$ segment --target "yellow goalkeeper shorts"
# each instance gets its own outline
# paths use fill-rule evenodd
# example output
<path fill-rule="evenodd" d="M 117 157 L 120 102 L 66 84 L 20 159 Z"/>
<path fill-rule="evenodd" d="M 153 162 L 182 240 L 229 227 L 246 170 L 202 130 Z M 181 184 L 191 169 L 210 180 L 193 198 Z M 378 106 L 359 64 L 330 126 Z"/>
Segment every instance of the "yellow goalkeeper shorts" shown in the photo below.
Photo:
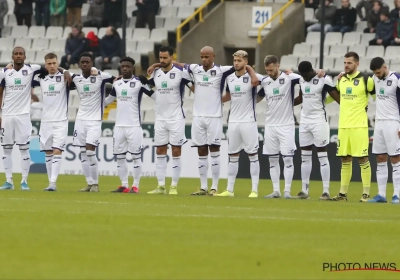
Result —
<path fill-rule="evenodd" d="M 338 133 L 337 151 L 336 155 L 339 156 L 365 157 L 368 156 L 369 150 L 369 132 L 368 128 L 339 128 Z"/>

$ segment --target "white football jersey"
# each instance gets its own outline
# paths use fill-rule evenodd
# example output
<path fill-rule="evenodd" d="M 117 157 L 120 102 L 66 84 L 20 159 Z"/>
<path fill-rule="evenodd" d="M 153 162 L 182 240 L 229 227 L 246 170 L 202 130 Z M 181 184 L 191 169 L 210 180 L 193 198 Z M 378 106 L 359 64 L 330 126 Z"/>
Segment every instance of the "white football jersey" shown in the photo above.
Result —
<path fill-rule="evenodd" d="M 143 93 L 144 93 L 150 96 L 153 92 L 149 90 L 147 86 L 143 85 L 137 77 L 133 76 L 132 79 L 126 80 L 118 80 L 113 83 L 113 88 L 110 94 L 111 95 L 117 98 L 117 109 L 115 125 L 116 126 L 126 127 L 141 126 L 141 114 L 140 109 L 141 101 Z"/>
<path fill-rule="evenodd" d="M 81 75 L 73 75 L 73 81 L 76 88 L 81 101 L 79 109 L 77 114 L 76 119 L 87 120 L 102 120 L 103 116 L 105 93 L 105 83 L 112 83 L 114 78 L 110 74 L 98 71 L 100 72 L 97 76 L 90 76 L 86 78 Z"/>
<path fill-rule="evenodd" d="M 4 88 L 3 94 L 2 115 L 13 115 L 30 114 L 32 81 L 33 81 L 35 75 L 46 71 L 39 65 L 34 64 L 30 65 L 26 63 L 18 72 L 14 69 L 10 69 L 4 68 L 4 73 L 3 73 L 0 86 Z"/>
<path fill-rule="evenodd" d="M 41 122 L 63 121 L 68 119 L 68 108 L 69 88 L 66 84 L 62 73 L 59 72 L 53 75 L 49 74 L 43 78 L 37 78 L 32 85 L 41 87 L 42 95 L 42 100 L 43 108 L 41 118 Z"/>
<path fill-rule="evenodd" d="M 294 93 L 294 86 L 299 83 L 301 76 L 297 74 L 292 73 L 288 75 L 282 72 L 281 72 L 277 79 L 275 80 L 268 76 L 263 79 L 261 83 L 262 88 L 259 92 L 258 95 L 262 97 L 266 97 L 266 113 L 265 126 L 277 126 L 294 124 L 294 113 L 293 109 Z"/>
<path fill-rule="evenodd" d="M 188 71 L 192 81 L 195 86 L 193 116 L 212 117 L 222 117 L 222 95 L 225 85 L 225 81 L 227 76 L 235 72 L 235 69 L 231 66 L 220 66 L 214 64 L 212 68 L 207 71 L 205 71 L 202 65 L 196 64 L 185 65 L 185 67 Z"/>
<path fill-rule="evenodd" d="M 325 107 L 325 101 L 327 93 L 333 90 L 335 90 L 335 86 L 331 77 L 327 76 L 320 78 L 316 76 L 307 82 L 301 76 L 300 83 L 300 88 L 302 92 L 302 103 L 301 118 L 300 123 L 314 123 L 327 122 L 327 119 Z"/>
<path fill-rule="evenodd" d="M 256 115 L 255 108 L 257 101 L 257 87 L 253 87 L 251 83 L 251 77 L 247 71 L 245 74 L 239 77 L 234 73 L 227 77 L 227 90 L 230 94 L 231 98 L 231 105 L 229 118 L 229 122 L 256 122 Z M 264 77 L 260 74 L 256 74 L 260 82 L 261 82 Z"/>
<path fill-rule="evenodd" d="M 185 118 L 183 106 L 183 99 L 185 90 L 185 86 L 190 83 L 190 78 L 188 73 L 186 69 L 184 70 L 178 66 L 174 65 L 171 70 L 166 73 L 160 68 L 156 69 L 152 74 L 149 80 L 149 84 L 156 87 L 156 120 L 179 120 Z"/>
<path fill-rule="evenodd" d="M 375 120 L 393 120 L 400 121 L 400 75 L 394 72 L 390 72 L 388 76 L 382 80 L 378 79 L 374 74 L 373 76 L 374 86 L 376 97 L 376 113 Z"/>

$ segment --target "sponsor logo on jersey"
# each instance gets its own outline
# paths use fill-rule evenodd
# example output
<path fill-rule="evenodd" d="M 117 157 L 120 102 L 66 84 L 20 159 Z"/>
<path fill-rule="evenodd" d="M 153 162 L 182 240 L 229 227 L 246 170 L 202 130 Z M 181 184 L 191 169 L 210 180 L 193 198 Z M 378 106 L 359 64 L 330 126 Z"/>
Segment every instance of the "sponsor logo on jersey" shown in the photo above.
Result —
<path fill-rule="evenodd" d="M 240 85 L 235 85 L 235 89 L 234 87 L 235 92 L 240 92 Z"/>
<path fill-rule="evenodd" d="M 390 80 L 387 81 L 387 86 L 391 86 L 392 85 L 392 81 Z"/>
<path fill-rule="evenodd" d="M 175 73 L 170 73 L 170 79 L 174 79 L 175 77 Z"/>
<path fill-rule="evenodd" d="M 204 75 L 203 76 L 203 82 L 206 81 L 204 82 L 208 82 L 208 76 Z"/>
<path fill-rule="evenodd" d="M 19 78 L 14 78 L 14 84 L 17 85 L 21 85 L 21 79 Z"/>
<path fill-rule="evenodd" d="M 216 76 L 216 70 L 211 70 L 210 73 L 211 76 Z"/>
<path fill-rule="evenodd" d="M 305 89 L 305 93 L 310 93 L 310 86 L 306 86 Z"/>
<path fill-rule="evenodd" d="M 56 82 L 61 82 L 61 76 L 56 76 Z"/>
<path fill-rule="evenodd" d="M 136 82 L 130 82 L 130 87 L 133 88 L 135 87 Z"/>
<path fill-rule="evenodd" d="M 279 84 L 284 84 L 284 79 L 282 78 L 283 79 L 279 79 Z"/>
<path fill-rule="evenodd" d="M 356 87 L 359 83 L 359 80 L 357 79 L 355 79 L 353 83 Z"/>
<path fill-rule="evenodd" d="M 55 89 L 54 85 L 49 85 L 48 91 L 49 90 L 50 91 L 54 91 Z"/>
<path fill-rule="evenodd" d="M 123 96 L 127 96 L 127 90 L 125 89 L 124 88 L 121 92 L 122 97 Z"/>
<path fill-rule="evenodd" d="M 90 89 L 89 85 L 84 85 L 83 88 L 84 92 L 88 92 Z"/>
<path fill-rule="evenodd" d="M 380 94 L 385 94 L 384 88 L 380 88 L 379 93 Z"/>
<path fill-rule="evenodd" d="M 279 88 L 273 88 L 273 94 L 275 95 L 279 94 Z"/>
<path fill-rule="evenodd" d="M 27 76 L 28 75 L 28 71 L 26 70 L 22 70 L 22 74 L 23 76 Z"/>
<path fill-rule="evenodd" d="M 168 86 L 166 81 L 163 81 L 161 84 L 162 89 L 163 88 L 167 88 Z"/>
<path fill-rule="evenodd" d="M 352 87 L 347 87 L 346 90 L 346 94 L 352 94 Z"/>
<path fill-rule="evenodd" d="M 316 85 L 320 82 L 319 81 L 318 79 L 313 79 L 313 84 Z"/>
<path fill-rule="evenodd" d="M 248 83 L 249 79 L 248 77 L 243 77 L 243 83 Z"/>
<path fill-rule="evenodd" d="M 90 79 L 91 83 L 95 83 L 96 81 L 96 77 L 91 77 Z"/>

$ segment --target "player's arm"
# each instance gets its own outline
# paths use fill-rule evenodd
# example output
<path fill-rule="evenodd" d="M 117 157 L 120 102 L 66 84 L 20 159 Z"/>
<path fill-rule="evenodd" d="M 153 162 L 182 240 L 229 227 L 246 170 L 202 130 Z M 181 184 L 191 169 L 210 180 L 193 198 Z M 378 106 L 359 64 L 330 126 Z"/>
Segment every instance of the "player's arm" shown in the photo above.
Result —
<path fill-rule="evenodd" d="M 156 100 L 156 95 L 153 93 L 156 93 L 152 90 L 149 90 L 147 86 L 143 85 L 142 86 L 140 90 L 140 94 L 141 93 L 147 94 L 146 95 L 154 100 Z"/>
<path fill-rule="evenodd" d="M 3 103 L 2 102 L 4 89 L 5 87 L 5 75 L 4 71 L 1 71 L 0 74 L 0 114 L 1 116 L 1 111 Z"/>
<path fill-rule="evenodd" d="M 299 91 L 299 96 L 297 96 L 294 100 L 294 106 L 296 106 L 300 104 L 302 104 L 303 100 L 303 94 L 301 88 Z"/>
<path fill-rule="evenodd" d="M 325 103 L 328 104 L 334 101 L 336 101 L 339 105 L 340 103 L 340 94 L 336 87 L 335 86 L 331 77 L 329 76 L 325 76 L 324 81 L 324 85 L 322 91 L 325 92 L 329 93 L 330 94 L 326 96 Z"/>
<path fill-rule="evenodd" d="M 373 98 L 373 100 L 376 100 L 375 87 L 374 81 L 373 81 L 372 77 L 368 77 L 367 82 L 367 93 L 370 94 Z"/>
<path fill-rule="evenodd" d="M 257 103 L 263 100 L 266 95 L 265 92 L 264 88 L 262 88 L 258 91 L 257 96 Z"/>
<path fill-rule="evenodd" d="M 251 66 L 247 65 L 246 68 L 247 71 L 251 77 L 251 82 L 253 87 L 256 87 L 261 84 L 260 83 L 259 78 L 254 70 Z"/>
<path fill-rule="evenodd" d="M 105 100 L 105 106 L 107 106 L 115 101 L 116 97 L 116 92 L 114 87 L 113 87 L 110 93 Z"/>
<path fill-rule="evenodd" d="M 99 73 L 101 77 L 106 83 L 113 84 L 114 80 L 118 79 L 117 78 L 108 73 L 103 72 L 99 71 Z"/>
<path fill-rule="evenodd" d="M 183 67 L 182 78 L 181 83 L 185 84 L 186 88 L 187 86 L 194 94 L 194 83 L 192 78 L 189 73 L 188 69 L 184 68 Z"/>
<path fill-rule="evenodd" d="M 222 101 L 223 103 L 227 102 L 231 100 L 231 96 L 230 94 L 229 87 L 227 84 L 225 93 L 222 97 Z"/>

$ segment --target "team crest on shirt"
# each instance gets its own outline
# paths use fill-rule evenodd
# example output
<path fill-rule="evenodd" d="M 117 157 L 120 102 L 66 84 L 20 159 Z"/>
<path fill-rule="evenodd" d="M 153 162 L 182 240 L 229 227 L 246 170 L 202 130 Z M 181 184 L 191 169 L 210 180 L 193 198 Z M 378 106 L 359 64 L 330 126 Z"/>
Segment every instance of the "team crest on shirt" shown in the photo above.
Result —
<path fill-rule="evenodd" d="M 320 82 L 319 81 L 318 79 L 313 79 L 313 84 L 316 85 Z"/>
<path fill-rule="evenodd" d="M 91 80 L 90 78 L 91 83 L 95 83 L 96 81 L 96 77 L 91 77 Z"/>
<path fill-rule="evenodd" d="M 243 77 L 243 83 L 248 83 L 249 79 L 248 77 Z"/>
<path fill-rule="evenodd" d="M 359 80 L 357 79 L 355 79 L 353 83 L 356 87 L 359 83 Z"/>
<path fill-rule="evenodd" d="M 175 77 L 175 73 L 170 73 L 170 79 L 174 79 Z"/>
<path fill-rule="evenodd" d="M 28 71 L 26 70 L 22 70 L 22 74 L 23 76 L 27 76 L 28 75 Z"/>
<path fill-rule="evenodd" d="M 210 73 L 211 76 L 216 76 L 216 70 L 211 70 Z"/>
<path fill-rule="evenodd" d="M 133 88 L 135 87 L 136 83 L 134 82 L 130 82 L 130 87 Z"/>
<path fill-rule="evenodd" d="M 282 78 L 283 79 L 279 79 L 279 84 L 284 84 L 284 79 Z"/>
<path fill-rule="evenodd" d="M 392 81 L 390 80 L 387 81 L 387 86 L 391 86 L 392 85 Z"/>
<path fill-rule="evenodd" d="M 61 82 L 61 76 L 56 76 L 56 82 Z"/>

